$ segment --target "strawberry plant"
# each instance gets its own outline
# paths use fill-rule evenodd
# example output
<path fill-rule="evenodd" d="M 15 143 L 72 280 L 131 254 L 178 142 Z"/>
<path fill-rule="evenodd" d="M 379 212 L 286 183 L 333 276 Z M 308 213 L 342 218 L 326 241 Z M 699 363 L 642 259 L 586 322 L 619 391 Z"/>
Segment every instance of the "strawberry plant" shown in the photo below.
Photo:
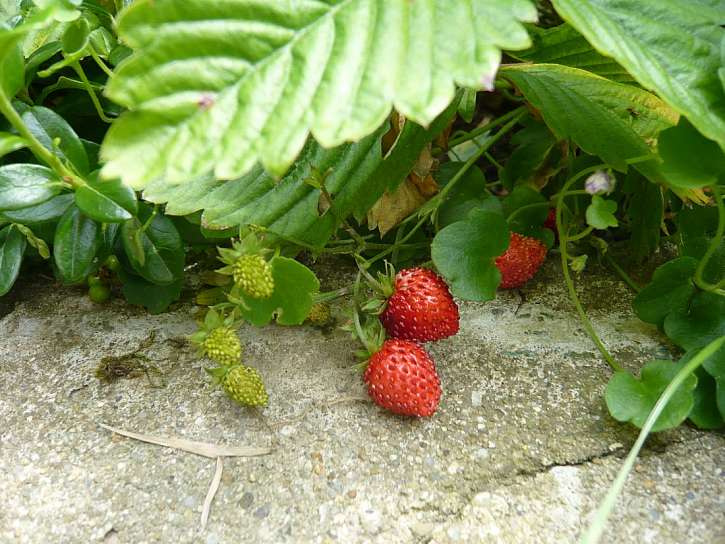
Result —
<path fill-rule="evenodd" d="M 364 379 L 375 402 L 399 414 L 430 416 L 445 399 L 445 387 L 420 342 L 437 340 L 458 332 L 458 300 L 487 301 L 501 288 L 523 288 L 547 258 L 558 260 L 573 305 L 612 375 L 604 396 L 612 417 L 654 433 L 689 421 L 704 430 L 725 426 L 725 203 L 725 9 L 713 0 L 550 0 L 428 0 L 333 0 L 294 2 L 245 0 L 8 0 L 0 3 L 0 296 L 7 294 L 23 271 L 46 266 L 62 284 L 86 285 L 95 304 L 117 295 L 159 313 L 181 297 L 187 264 L 199 263 L 206 286 L 196 301 L 211 308 L 194 339 L 203 354 L 222 365 L 209 371 L 235 401 L 262 406 L 269 400 L 259 372 L 244 365 L 236 329 L 243 321 L 256 326 L 333 322 L 327 302 L 352 294 L 354 332 L 369 350 Z M 677 361 L 650 361 L 636 377 L 623 369 L 600 339 L 574 287 L 595 259 L 635 291 L 634 312 L 664 332 L 680 353 Z M 347 255 L 361 270 L 353 286 L 324 294 L 316 277 L 297 257 L 304 254 L 307 260 L 326 254 Z M 653 274 L 631 274 L 639 264 L 659 263 Z"/>

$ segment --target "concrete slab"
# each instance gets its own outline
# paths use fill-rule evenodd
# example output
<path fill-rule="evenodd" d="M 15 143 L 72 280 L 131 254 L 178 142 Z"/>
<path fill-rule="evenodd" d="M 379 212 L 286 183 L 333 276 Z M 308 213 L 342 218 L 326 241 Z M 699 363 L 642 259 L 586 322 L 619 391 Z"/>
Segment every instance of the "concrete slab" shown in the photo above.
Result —
<path fill-rule="evenodd" d="M 512 542 L 574 542 L 609 485 L 636 432 L 609 419 L 601 396 L 609 373 L 575 318 L 555 264 L 549 262 L 536 281 L 519 293 L 509 292 L 487 304 L 463 304 L 461 334 L 429 347 L 441 374 L 445 394 L 438 414 L 428 421 L 413 421 L 387 415 L 368 402 L 341 400 L 364 395 L 360 377 L 349 369 L 353 362 L 350 338 L 340 330 L 327 335 L 308 327 L 242 328 L 247 360 L 262 372 L 272 401 L 261 413 L 238 408 L 210 386 L 203 362 L 182 339 L 194 330 L 194 305 L 186 301 L 162 316 L 150 316 L 119 301 L 103 306 L 92 305 L 80 290 L 60 288 L 39 277 L 20 286 L 0 306 L 0 542 L 230 543 L 331 542 Z M 723 486 L 725 475 L 725 437 L 685 427 L 653 437 L 608 527 L 607 542 L 708 543 L 725 542 Z M 624 365 L 635 370 L 649 358 L 670 356 L 665 339 L 632 315 L 628 290 L 603 276 L 589 275 L 582 296 L 604 341 Z M 214 460 L 125 439 L 99 428 L 98 421 L 141 432 L 228 444 L 272 446 L 273 453 L 265 457 L 228 459 L 206 531 L 198 527 L 203 500 L 214 471 Z M 145 375 L 104 385 L 93 375 L 103 356 L 120 357 L 138 351 L 163 373 L 165 387 L 153 388 Z M 345 269 L 328 265 L 321 274 L 330 289 L 347 280 Z"/>

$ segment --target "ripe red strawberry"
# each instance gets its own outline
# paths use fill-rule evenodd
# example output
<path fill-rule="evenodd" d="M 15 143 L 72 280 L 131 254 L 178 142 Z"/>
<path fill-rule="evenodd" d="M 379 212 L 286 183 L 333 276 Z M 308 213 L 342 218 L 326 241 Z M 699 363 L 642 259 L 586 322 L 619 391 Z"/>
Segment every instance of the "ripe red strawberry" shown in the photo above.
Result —
<path fill-rule="evenodd" d="M 402 269 L 395 277 L 395 290 L 388 300 L 387 305 L 380 318 L 389 335 L 394 338 L 413 340 L 423 342 L 439 340 L 456 334 L 459 329 L 459 311 L 444 280 L 433 271 L 422 268 Z"/>
<path fill-rule="evenodd" d="M 499 288 L 516 288 L 523 285 L 534 276 L 545 260 L 547 249 L 545 244 L 539 240 L 511 232 L 509 248 L 503 254 L 496 259 L 495 264 L 501 273 L 502 279 Z"/>
<path fill-rule="evenodd" d="M 440 381 L 434 363 L 422 347 L 415 343 L 407 340 L 392 339 L 384 342 L 380 350 L 371 357 L 363 378 L 368 387 L 368 393 L 376 404 L 396 414 L 420 417 L 431 416 L 437 409 L 441 395 Z"/>
<path fill-rule="evenodd" d="M 558 242 L 559 237 L 557 228 L 556 223 L 556 210 L 553 208 L 551 208 L 544 222 L 543 227 L 549 229 L 553 232 L 555 237 L 555 241 Z"/>

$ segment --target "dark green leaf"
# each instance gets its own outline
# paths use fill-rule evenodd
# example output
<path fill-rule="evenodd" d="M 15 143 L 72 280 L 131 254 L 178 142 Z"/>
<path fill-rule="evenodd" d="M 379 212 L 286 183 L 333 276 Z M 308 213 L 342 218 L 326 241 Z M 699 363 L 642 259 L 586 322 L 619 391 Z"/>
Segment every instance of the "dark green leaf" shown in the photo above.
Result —
<path fill-rule="evenodd" d="M 76 205 L 88 216 L 100 222 L 111 223 L 122 222 L 131 218 L 138 210 L 138 204 L 135 193 L 132 189 L 124 185 L 118 180 L 99 180 L 97 176 L 90 176 L 85 184 L 75 190 Z"/>
<path fill-rule="evenodd" d="M 183 284 L 183 280 L 179 280 L 169 285 L 159 285 L 148 282 L 140 277 L 128 274 L 123 281 L 122 292 L 127 301 L 131 304 L 135 304 L 143 306 L 152 314 L 158 314 L 164 312 L 168 307 L 172 303 L 179 299 Z"/>
<path fill-rule="evenodd" d="M 0 210 L 16 210 L 45 202 L 60 192 L 63 186 L 60 180 L 53 171 L 43 166 L 32 164 L 11 164 L 0 167 Z"/>
<path fill-rule="evenodd" d="M 639 380 L 627 372 L 616 372 L 607 384 L 605 398 L 610 414 L 617 420 L 631 423 L 640 429 L 662 393 L 678 371 L 678 366 L 670 361 L 655 360 L 648 363 L 642 368 Z M 653 426 L 652 433 L 676 427 L 685 420 L 692 409 L 694 402 L 693 391 L 697 384 L 697 378 L 691 373 L 672 396 Z"/>
<path fill-rule="evenodd" d="M 32 134 L 36 137 L 45 148 L 52 152 L 62 160 L 71 162 L 80 174 L 87 174 L 89 166 L 87 156 L 83 144 L 73 129 L 60 115 L 49 109 L 39 106 L 29 107 L 16 103 L 23 121 Z"/>
<path fill-rule="evenodd" d="M 502 203 L 505 214 L 511 231 L 519 233 L 526 236 L 538 237 L 541 233 L 542 227 L 549 212 L 550 207 L 547 201 L 539 192 L 528 186 L 521 185 L 515 188 L 512 193 L 505 198 Z"/>
<path fill-rule="evenodd" d="M 725 297 L 714 293 L 704 292 L 697 292 L 688 306 L 678 308 L 668 314 L 664 322 L 664 331 L 670 339 L 685 350 L 690 350 L 702 347 L 717 338 L 725 334 Z"/>
<path fill-rule="evenodd" d="M 587 207 L 586 214 L 587 224 L 599 230 L 604 230 L 610 227 L 618 227 L 618 222 L 614 214 L 617 209 L 617 205 L 616 201 L 604 199 L 598 195 L 593 195 L 591 204 Z"/>
<path fill-rule="evenodd" d="M 183 243 L 178 232 L 170 219 L 159 213 L 155 214 L 148 226 L 144 227 L 153 212 L 146 205 L 139 208 L 139 218 L 126 221 L 121 228 L 121 237 L 122 243 L 131 264 L 136 272 L 149 282 L 160 285 L 169 285 L 182 278 L 185 258 Z"/>
<path fill-rule="evenodd" d="M 11 222 L 29 225 L 58 221 L 61 217 L 72 204 L 75 196 L 71 193 L 67 193 L 58 195 L 40 204 L 16 210 L 0 212 L 0 218 Z"/>
<path fill-rule="evenodd" d="M 511 144 L 517 147 L 510 156 L 500 174 L 501 180 L 508 190 L 513 189 L 515 185 L 527 183 L 533 180 L 537 172 L 544 164 L 556 141 L 551 132 L 544 123 L 529 121 L 524 128 L 516 133 L 511 139 Z"/>
<path fill-rule="evenodd" d="M 500 273 L 494 263 L 495 259 L 507 249 L 509 242 L 509 229 L 503 215 L 475 209 L 466 220 L 451 224 L 438 232 L 431 246 L 431 254 L 436 267 L 449 283 L 453 294 L 468 300 L 482 301 L 494 298 L 496 290 L 501 278 Z"/>
<path fill-rule="evenodd" d="M 616 82 L 627 83 L 633 83 L 634 79 L 624 68 L 615 61 L 597 52 L 586 39 L 569 24 L 564 24 L 551 28 L 529 27 L 529 31 L 534 45 L 529 49 L 522 51 L 508 53 L 514 57 L 528 62 L 558 64 L 571 67 L 583 69 Z"/>
<path fill-rule="evenodd" d="M 258 326 L 267 325 L 275 315 L 278 324 L 285 325 L 299 325 L 305 320 L 313 304 L 313 295 L 319 291 L 319 282 L 313 272 L 300 263 L 292 259 L 277 256 L 271 262 L 275 286 L 273 295 L 267 299 L 257 299 L 245 298 L 245 302 L 249 309 L 241 309 L 242 316 L 252 324 Z"/>
<path fill-rule="evenodd" d="M 721 64 L 721 44 L 725 33 L 722 2 L 718 0 L 696 0 L 678 1 L 644 0 L 624 2 L 620 0 L 551 0 L 557 12 L 583 34 L 597 50 L 615 59 L 646 88 L 654 90 L 678 111 L 686 115 L 703 134 L 725 146 L 725 90 L 717 75 Z"/>
<path fill-rule="evenodd" d="M 535 107 L 539 109 L 546 123 L 560 140 L 571 139 L 587 153 L 601 157 L 608 164 L 620 171 L 627 171 L 626 160 L 652 154 L 650 143 L 660 131 L 677 123 L 677 114 L 656 96 L 634 86 L 612 82 L 581 70 L 552 64 L 530 65 L 521 64 L 504 67 L 500 73 L 512 81 Z M 663 180 L 656 161 L 639 162 L 635 167 L 652 181 L 659 182 Z"/>
<path fill-rule="evenodd" d="M 486 187 L 486 180 L 482 171 L 476 166 L 472 166 L 457 183 L 448 194 L 446 198 L 438 208 L 436 217 L 438 228 L 442 228 L 455 222 L 464 220 L 471 211 L 482 206 L 485 201 L 491 201 L 498 204 L 498 200 L 488 195 Z M 464 163 L 460 162 L 449 162 L 442 164 L 435 177 L 439 186 L 444 187 L 458 172 Z"/>
<path fill-rule="evenodd" d="M 689 415 L 689 419 L 698 427 L 702 429 L 717 429 L 721 428 L 725 425 L 725 421 L 721 413 L 718 408 L 718 385 L 715 378 L 702 368 L 698 368 L 695 373 L 698 383 L 696 388 L 693 393 L 694 397 L 694 404 L 692 410 Z M 725 397 L 725 380 L 720 387 L 721 396 Z M 725 410 L 725 399 L 722 405 Z"/>
<path fill-rule="evenodd" d="M 640 261 L 658 249 L 660 240 L 660 231 L 663 220 L 664 202 L 661 187 L 650 182 L 633 170 L 628 173 L 627 183 L 628 191 L 631 194 L 627 211 L 631 232 L 630 244 L 636 261 Z"/>
<path fill-rule="evenodd" d="M 692 188 L 699 188 L 718 183 L 720 178 L 725 182 L 725 154 L 718 144 L 704 137 L 683 117 L 677 126 L 667 129 L 660 133 L 658 143 L 658 150 L 663 162 L 662 171 L 667 181 L 670 185 L 687 189 Z"/>
<path fill-rule="evenodd" d="M 91 219 L 83 215 L 77 207 L 71 206 L 65 213 L 58 224 L 55 234 L 53 252 L 55 265 L 61 278 L 68 283 L 75 283 L 84 279 L 92 269 L 94 259 L 100 244 L 100 225 Z"/>
<path fill-rule="evenodd" d="M 0 296 L 5 295 L 11 288 L 17 279 L 22 261 L 26 245 L 26 239 L 17 229 L 10 225 L 0 230 Z"/>
<path fill-rule="evenodd" d="M 682 257 L 668 262 L 661 266 L 655 271 L 651 283 L 638 294 L 633 303 L 634 308 L 639 318 L 646 322 L 662 326 L 667 315 L 674 310 L 686 307 L 695 290 L 692 279 L 698 264 L 696 260 L 690 257 Z"/>
<path fill-rule="evenodd" d="M 706 360 L 703 364 L 703 369 L 715 380 L 715 403 L 722 419 L 725 420 L 725 347 L 722 347 Z"/>

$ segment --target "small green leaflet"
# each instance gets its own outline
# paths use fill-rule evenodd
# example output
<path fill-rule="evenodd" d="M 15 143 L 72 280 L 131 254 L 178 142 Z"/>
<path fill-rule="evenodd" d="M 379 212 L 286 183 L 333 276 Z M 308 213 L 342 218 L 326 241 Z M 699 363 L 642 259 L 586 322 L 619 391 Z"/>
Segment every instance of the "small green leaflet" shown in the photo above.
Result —
<path fill-rule="evenodd" d="M 618 227 L 618 222 L 614 214 L 617 209 L 617 202 L 605 199 L 598 195 L 593 195 L 591 204 L 587 207 L 586 214 L 587 224 L 597 229 L 604 230 L 610 227 Z"/>
<path fill-rule="evenodd" d="M 537 20 L 535 5 L 527 0 L 437 0 L 409 2 L 378 0 L 340 0 L 292 2 L 277 0 L 259 3 L 198 0 L 136 0 L 118 18 L 119 39 L 135 51 L 110 80 L 105 94 L 129 110 L 113 124 L 103 144 L 104 177 L 117 178 L 139 190 L 158 178 L 176 184 L 213 172 L 216 179 L 233 179 L 248 173 L 258 162 L 275 177 L 283 176 L 311 134 L 323 147 L 332 147 L 370 135 L 385 121 L 393 106 L 408 119 L 427 126 L 453 101 L 456 85 L 478 89 L 491 88 L 501 59 L 501 49 L 522 49 L 531 45 L 523 23 Z"/>
<path fill-rule="evenodd" d="M 637 427 L 641 428 L 661 394 L 680 368 L 671 361 L 654 360 L 648 363 L 642 368 L 639 381 L 628 372 L 621 371 L 614 374 L 607 385 L 605 397 L 610 414 L 617 420 L 631 423 Z M 654 425 L 652 431 L 656 432 L 674 428 L 687 418 L 694 404 L 693 391 L 697 384 L 697 378 L 691 373 L 673 395 Z"/>
<path fill-rule="evenodd" d="M 450 285 L 453 294 L 467 300 L 482 301 L 493 299 L 501 277 L 499 271 L 494 264 L 495 258 L 504 253 L 509 243 L 509 227 L 503 215 L 483 210 L 474 210 L 466 220 L 454 223 L 439 231 L 431 245 L 431 253 L 434 264 Z"/>
<path fill-rule="evenodd" d="M 273 295 L 267 299 L 253 299 L 249 297 L 244 297 L 244 302 L 247 308 L 240 307 L 241 315 L 255 326 L 263 326 L 267 324 L 275 317 L 278 324 L 283 325 L 299 325 L 306 319 L 313 304 L 313 295 L 319 291 L 319 282 L 313 272 L 299 262 L 289 258 L 278 256 L 270 261 L 272 267 L 275 286 Z"/>

